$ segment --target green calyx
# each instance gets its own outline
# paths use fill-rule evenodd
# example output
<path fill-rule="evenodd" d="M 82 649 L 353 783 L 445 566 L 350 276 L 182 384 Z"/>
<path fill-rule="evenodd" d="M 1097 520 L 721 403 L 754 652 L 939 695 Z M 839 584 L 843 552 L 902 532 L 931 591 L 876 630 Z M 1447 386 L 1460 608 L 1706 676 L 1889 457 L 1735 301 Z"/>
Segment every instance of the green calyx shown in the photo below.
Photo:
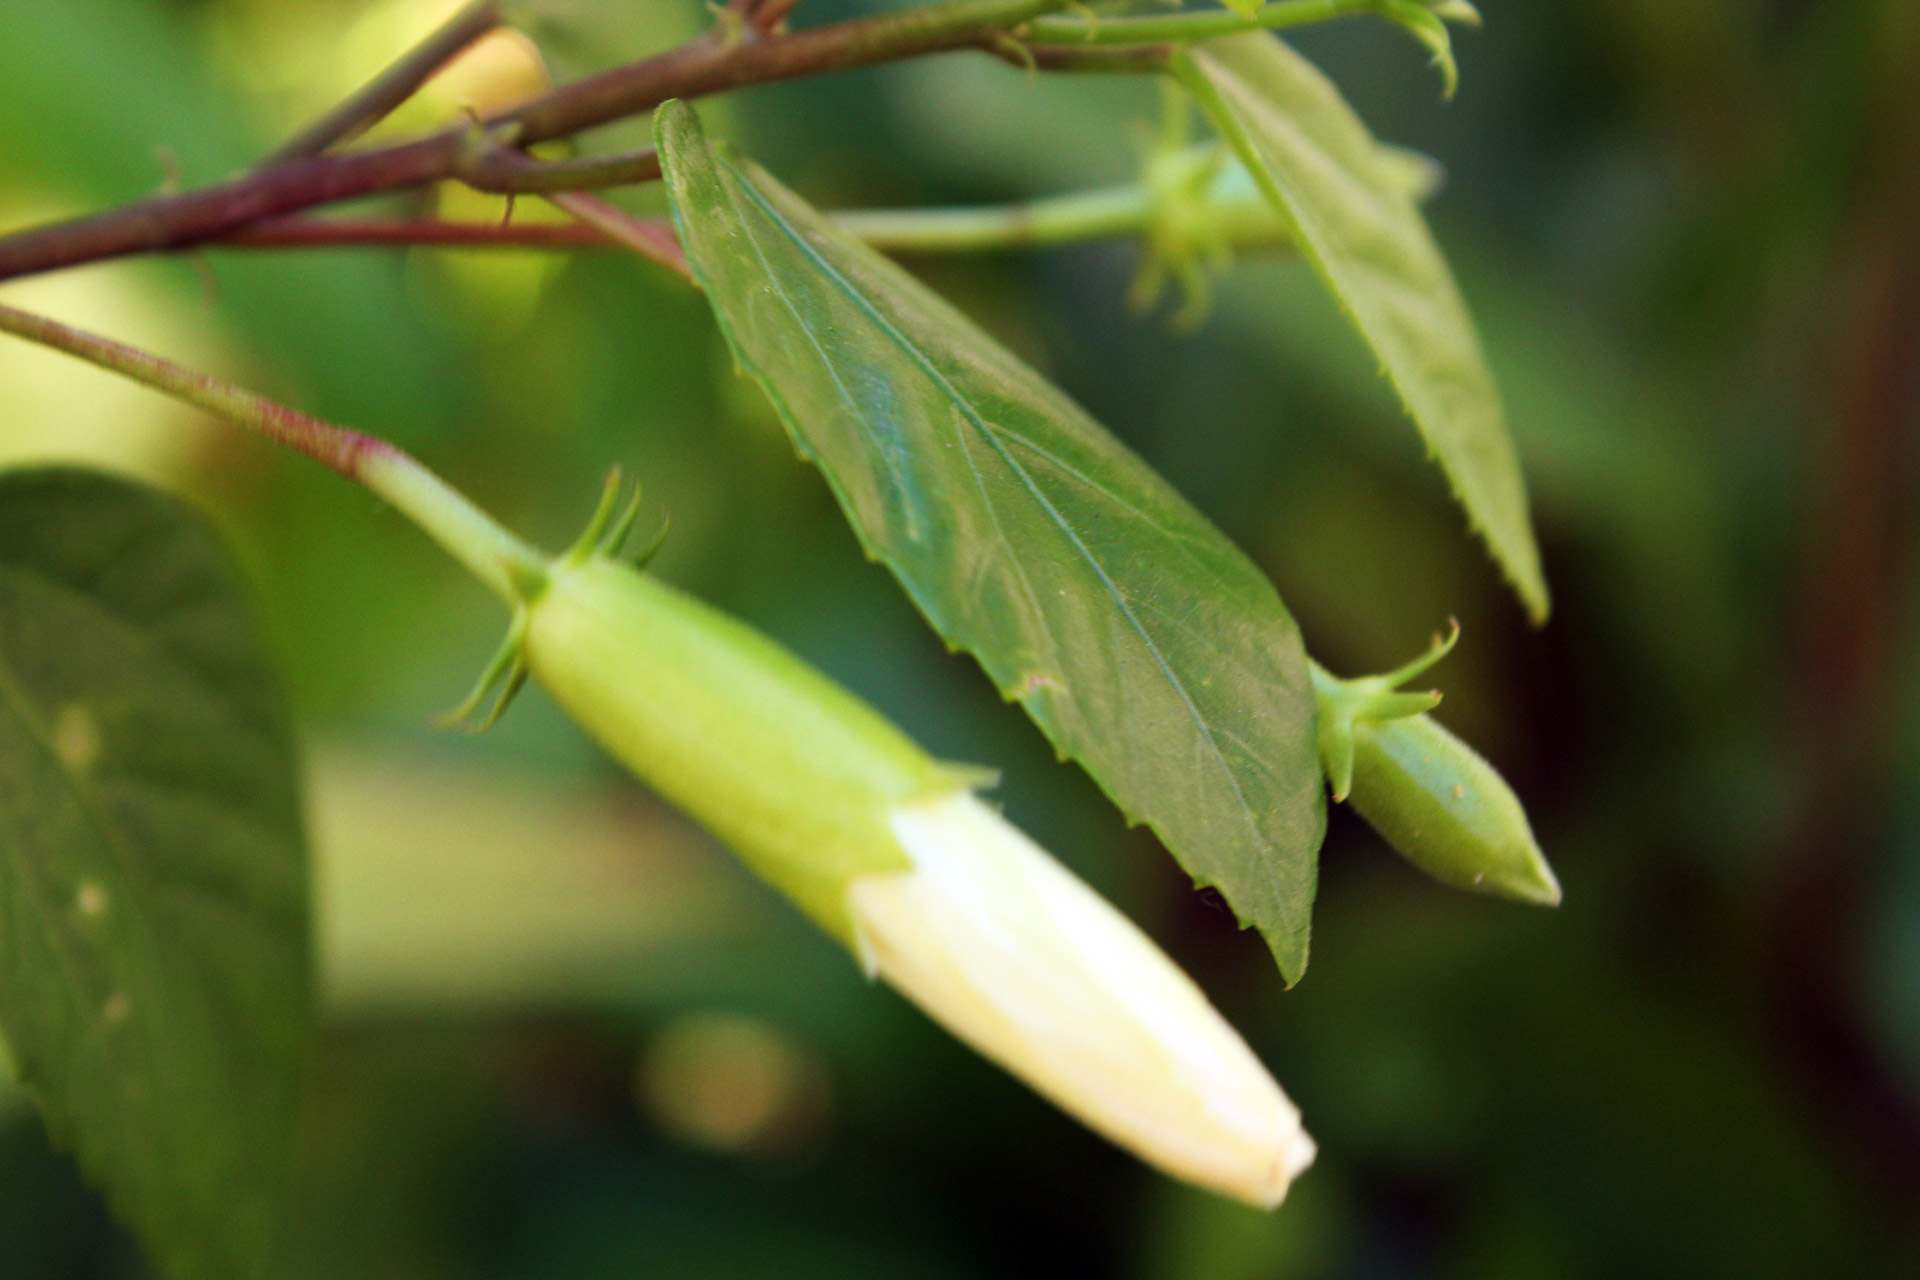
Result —
<path fill-rule="evenodd" d="M 1311 677 L 1317 703 L 1317 741 L 1323 767 L 1335 802 L 1344 801 L 1352 790 L 1355 749 L 1355 726 L 1361 722 L 1380 723 L 1422 714 L 1438 706 L 1443 698 L 1439 691 L 1401 692 L 1400 686 L 1425 673 L 1449 653 L 1459 639 L 1460 627 L 1454 620 L 1446 637 L 1436 637 L 1428 652 L 1397 669 L 1383 674 L 1344 680 L 1332 675 L 1316 662 L 1311 664 Z"/>
<path fill-rule="evenodd" d="M 1448 21 L 1476 27 L 1481 26 L 1481 16 L 1469 0 L 1378 0 L 1378 11 L 1382 17 L 1400 27 L 1429 51 L 1433 66 L 1441 73 L 1444 96 L 1451 100 L 1458 88 L 1458 69 L 1452 49 Z"/>
<path fill-rule="evenodd" d="M 537 589 L 508 597 L 514 616 L 506 637 L 469 699 L 448 718 L 484 730 L 530 678 L 634 776 L 701 823 L 838 939 L 859 949 L 846 889 L 856 877 L 906 871 L 911 865 L 891 824 L 900 807 L 989 783 L 990 775 L 935 760 L 875 710 L 766 636 L 640 570 L 658 549 L 665 532 L 649 541 L 632 563 L 621 553 L 637 519 L 640 498 L 613 472 L 584 531 L 563 554 L 541 561 Z"/>
<path fill-rule="evenodd" d="M 636 522 L 641 506 L 641 488 L 636 482 L 627 501 L 622 503 L 623 479 L 621 469 L 616 466 L 610 470 L 595 510 L 583 532 L 557 562 L 560 568 L 577 568 L 595 556 L 618 558 Z M 644 569 L 663 545 L 668 531 L 668 522 L 663 520 L 661 530 L 632 557 L 636 568 Z"/>
<path fill-rule="evenodd" d="M 547 573 L 515 579 L 516 596 L 507 633 L 466 699 L 438 719 L 440 727 L 459 727 L 474 733 L 484 732 L 496 724 L 527 681 L 528 668 L 523 654 L 532 608 L 549 583 Z M 635 524 L 641 508 L 641 488 L 636 482 L 624 504 L 621 497 L 625 487 L 619 466 L 610 469 L 598 503 L 582 534 L 549 568 L 576 569 L 595 556 L 618 558 Z M 658 533 L 632 557 L 636 568 L 644 569 L 664 543 L 670 525 L 664 519 Z"/>
<path fill-rule="evenodd" d="M 1230 158 L 1222 146 L 1187 147 L 1184 137 L 1164 137 L 1146 154 L 1141 182 L 1149 200 L 1149 217 L 1145 232 L 1145 257 L 1128 293 L 1128 304 L 1140 312 L 1151 308 L 1160 298 L 1170 277 L 1180 291 L 1180 305 L 1173 318 L 1174 327 L 1187 330 L 1199 325 L 1211 307 L 1211 274 L 1225 270 L 1231 263 L 1232 247 L 1212 194 L 1214 185 Z M 1187 109 L 1183 100 L 1176 109 L 1183 118 Z"/>
<path fill-rule="evenodd" d="M 1130 307 L 1143 312 L 1157 303 L 1170 278 L 1179 291 L 1180 305 L 1171 319 L 1175 329 L 1190 330 L 1203 322 L 1211 306 L 1212 278 L 1230 267 L 1235 244 L 1285 243 L 1288 237 L 1285 226 L 1222 143 L 1192 145 L 1190 96 L 1170 80 L 1163 82 L 1164 105 L 1161 127 L 1145 148 L 1139 184 L 1147 199 L 1143 262 L 1127 293 Z"/>

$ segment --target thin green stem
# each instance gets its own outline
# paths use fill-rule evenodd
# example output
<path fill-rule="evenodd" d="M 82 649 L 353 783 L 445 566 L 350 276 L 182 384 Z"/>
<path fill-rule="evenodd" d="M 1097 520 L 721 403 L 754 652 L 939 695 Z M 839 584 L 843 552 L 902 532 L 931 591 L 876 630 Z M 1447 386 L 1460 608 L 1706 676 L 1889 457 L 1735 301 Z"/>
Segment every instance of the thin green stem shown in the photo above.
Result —
<path fill-rule="evenodd" d="M 979 207 L 842 211 L 831 215 L 840 228 L 886 252 L 967 252 L 1053 245 L 1080 240 L 1137 233 L 1147 225 L 1151 212 L 1148 194 L 1137 184 L 1127 184 L 1017 204 Z"/>
<path fill-rule="evenodd" d="M 521 541 L 415 459 L 383 439 L 314 418 L 256 394 L 143 351 L 45 318 L 0 304 L 0 331 L 56 349 L 196 406 L 319 461 L 385 499 L 429 535 L 490 588 L 511 604 L 531 598 L 544 580 L 546 558 Z"/>
<path fill-rule="evenodd" d="M 838 226 L 877 249 L 891 253 L 963 253 L 1052 246 L 1107 237 L 1149 235 L 1163 212 L 1156 210 L 1153 194 L 1144 183 L 1134 182 L 1007 205 L 948 208 L 916 208 L 837 211 L 829 215 Z M 1207 188 L 1206 213 L 1225 244 L 1236 249 L 1274 248 L 1292 242 L 1284 220 L 1251 182 L 1215 181 Z"/>
<path fill-rule="evenodd" d="M 1377 0 L 1273 0 L 1251 17 L 1226 9 L 1132 17 L 1089 17 L 1060 15 L 1040 17 L 1028 23 L 1022 38 L 1031 43 L 1058 45 L 1089 44 L 1140 44 L 1193 41 L 1263 29 L 1274 30 L 1317 23 L 1378 9 Z"/>

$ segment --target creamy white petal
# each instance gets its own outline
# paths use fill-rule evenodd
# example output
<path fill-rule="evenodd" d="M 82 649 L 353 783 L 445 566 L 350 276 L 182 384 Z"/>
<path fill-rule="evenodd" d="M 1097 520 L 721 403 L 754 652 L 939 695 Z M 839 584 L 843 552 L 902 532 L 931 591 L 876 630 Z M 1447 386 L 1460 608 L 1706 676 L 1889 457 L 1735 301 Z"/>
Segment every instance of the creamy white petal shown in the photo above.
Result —
<path fill-rule="evenodd" d="M 990 807 L 966 791 L 894 811 L 891 825 L 913 864 L 912 871 L 857 878 L 848 893 L 868 966 L 920 1005 L 948 1029 L 1098 1131 L 1173 1175 L 1262 1207 L 1279 1204 L 1291 1179 L 1311 1163 L 1316 1149 L 1301 1127 L 1298 1112 L 1244 1042 L 1187 976 L 1136 926 Z"/>

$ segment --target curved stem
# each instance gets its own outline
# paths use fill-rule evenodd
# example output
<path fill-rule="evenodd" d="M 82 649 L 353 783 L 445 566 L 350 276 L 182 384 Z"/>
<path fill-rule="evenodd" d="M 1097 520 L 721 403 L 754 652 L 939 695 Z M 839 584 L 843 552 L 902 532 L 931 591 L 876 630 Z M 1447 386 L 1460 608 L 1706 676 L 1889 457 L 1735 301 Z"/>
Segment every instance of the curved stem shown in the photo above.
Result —
<path fill-rule="evenodd" d="M 473 0 L 433 33 L 340 104 L 271 153 L 261 164 L 266 166 L 323 153 L 333 145 L 351 139 L 391 113 L 452 60 L 504 22 L 498 0 Z"/>
<path fill-rule="evenodd" d="M 1198 40 L 1262 29 L 1273 30 L 1321 22 L 1377 9 L 1377 0 L 1274 0 L 1250 17 L 1228 9 L 1133 17 L 1088 17 L 1057 15 L 1037 18 L 1028 24 L 1025 39 L 1039 44 L 1131 44 Z"/>
<path fill-rule="evenodd" d="M 414 458 L 383 439 L 314 418 L 246 390 L 148 353 L 40 316 L 0 304 L 0 330 L 56 349 L 175 397 L 315 459 L 380 496 L 415 523 L 490 588 L 511 604 L 531 598 L 544 580 L 546 558 L 504 528 Z"/>

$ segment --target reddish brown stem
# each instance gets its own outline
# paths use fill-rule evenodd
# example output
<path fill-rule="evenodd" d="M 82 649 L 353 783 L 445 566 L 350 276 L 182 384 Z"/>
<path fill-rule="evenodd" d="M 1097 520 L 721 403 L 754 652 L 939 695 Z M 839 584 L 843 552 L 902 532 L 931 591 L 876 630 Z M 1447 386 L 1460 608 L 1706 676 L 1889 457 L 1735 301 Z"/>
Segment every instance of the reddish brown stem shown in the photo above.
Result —
<path fill-rule="evenodd" d="M 221 237 L 251 223 L 315 206 L 442 178 L 454 170 L 464 138 L 464 129 L 380 150 L 310 158 L 276 165 L 223 184 L 183 193 L 147 199 L 104 213 L 40 227 L 0 239 L 0 280 L 131 254 L 181 248 Z"/>
<path fill-rule="evenodd" d="M 142 350 L 44 317 L 0 304 L 0 331 L 59 350 L 123 375 L 238 422 L 325 465 L 349 478 L 360 479 L 364 459 L 372 454 L 396 452 L 391 445 L 370 435 L 323 421 Z"/>
<path fill-rule="evenodd" d="M 991 47 L 1003 31 L 1061 6 L 1061 0 L 956 0 L 869 18 L 807 29 L 787 35 L 731 44 L 711 39 L 692 42 L 660 55 L 566 85 L 504 114 L 497 122 L 517 126 L 513 141 L 525 145 L 566 135 L 651 109 L 670 98 L 690 98 L 757 83 L 856 67 L 946 50 Z"/>
<path fill-rule="evenodd" d="M 516 146 L 559 137 L 649 109 L 670 98 L 696 96 L 748 84 L 861 66 L 943 50 L 991 47 L 1004 31 L 1056 7 L 1063 0 L 948 0 L 944 3 L 784 35 L 729 43 L 707 37 L 659 55 L 553 91 L 496 119 Z M 0 238 L 0 280 L 126 255 L 190 246 L 230 235 L 250 223 L 349 198 L 454 176 L 469 155 L 470 127 L 464 125 L 420 140 L 379 149 L 289 161 L 207 189 L 139 201 L 119 209 Z"/>
<path fill-rule="evenodd" d="M 578 223 L 484 223 L 419 219 L 323 219 L 294 217 L 273 219 L 246 226 L 212 244 L 220 248 L 304 248 L 386 246 L 442 246 L 472 248 L 519 248 L 569 250 L 615 247 L 615 242 L 593 227 Z"/>
<path fill-rule="evenodd" d="M 656 181 L 661 175 L 660 157 L 652 147 L 605 157 L 585 157 L 555 161 L 538 161 L 510 148 L 495 147 L 463 162 L 457 176 L 474 189 L 501 194 L 522 194 L 588 190 Z"/>
<path fill-rule="evenodd" d="M 609 238 L 673 272 L 692 285 L 694 279 L 683 248 L 673 228 L 661 220 L 642 219 L 626 213 L 595 196 L 582 192 L 556 193 L 547 199 Z"/>

